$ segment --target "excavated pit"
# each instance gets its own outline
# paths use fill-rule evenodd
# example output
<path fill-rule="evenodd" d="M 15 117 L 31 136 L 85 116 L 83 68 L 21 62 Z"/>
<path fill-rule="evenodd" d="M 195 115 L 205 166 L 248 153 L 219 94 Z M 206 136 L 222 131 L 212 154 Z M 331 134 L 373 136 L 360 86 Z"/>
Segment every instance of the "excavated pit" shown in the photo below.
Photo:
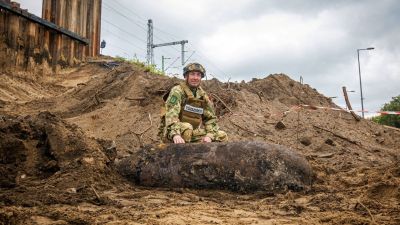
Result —
<path fill-rule="evenodd" d="M 114 59 L 101 58 L 94 62 L 75 68 L 69 68 L 51 76 L 33 73 L 0 73 L 0 224 L 247 224 L 400 224 L 400 130 L 385 127 L 364 119 L 357 121 L 347 112 L 324 110 L 313 108 L 297 108 L 299 104 L 330 107 L 337 107 L 332 101 L 308 85 L 297 82 L 283 74 L 274 74 L 247 82 L 222 82 L 214 79 L 203 82 L 203 87 L 210 95 L 219 117 L 218 125 L 228 133 L 232 145 L 243 142 L 278 145 L 293 152 L 287 156 L 300 156 L 302 162 L 305 158 L 314 173 L 312 187 L 298 192 L 287 182 L 277 186 L 282 192 L 272 192 L 268 183 L 258 184 L 252 173 L 259 174 L 257 178 L 268 175 L 267 162 L 271 159 L 260 158 L 263 154 L 247 155 L 245 149 L 237 149 L 232 152 L 220 150 L 222 158 L 207 158 L 208 148 L 184 149 L 185 145 L 179 146 L 176 155 L 166 147 L 158 153 L 142 146 L 153 145 L 156 149 L 160 107 L 163 103 L 162 96 L 180 79 L 154 74 L 141 65 L 117 62 L 111 67 L 105 65 Z M 150 186 L 140 186 L 118 174 L 114 167 L 114 159 L 121 162 L 128 159 L 139 164 L 144 170 L 138 182 L 149 182 Z M 177 171 L 186 171 L 187 175 L 181 172 L 167 174 L 159 168 L 171 169 L 173 160 L 188 162 Z M 162 184 L 162 179 L 155 179 L 149 175 L 153 170 L 157 176 L 179 178 L 175 187 Z M 133 156 L 161 157 L 167 161 L 149 162 L 146 166 Z M 227 164 L 231 167 L 228 173 L 221 173 L 215 169 Z M 237 153 L 245 160 L 242 168 Z M 300 185 L 308 184 L 307 180 L 299 180 Z M 212 189 L 197 188 L 209 185 Z M 193 159 L 198 156 L 201 161 Z"/>

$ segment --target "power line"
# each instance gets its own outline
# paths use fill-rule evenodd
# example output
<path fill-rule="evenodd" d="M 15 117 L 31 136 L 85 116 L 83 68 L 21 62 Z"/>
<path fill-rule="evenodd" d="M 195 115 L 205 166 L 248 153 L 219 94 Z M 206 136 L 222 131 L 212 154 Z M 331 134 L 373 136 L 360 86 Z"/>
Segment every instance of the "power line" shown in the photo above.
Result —
<path fill-rule="evenodd" d="M 166 41 L 166 40 L 161 38 L 157 36 L 154 36 L 154 37 L 162 42 L 169 42 L 171 41 Z M 164 33 L 168 34 L 168 33 L 156 27 L 153 28 L 156 30 L 158 30 Z M 179 53 L 182 51 L 173 46 L 170 46 Z M 178 40 L 182 38 L 176 37 L 178 36 L 170 35 L 172 36 L 176 39 Z M 170 40 L 172 40 L 171 38 Z"/>
<path fill-rule="evenodd" d="M 194 55 L 195 51 L 193 51 L 191 55 L 185 60 L 184 64 L 186 64 L 193 55 Z"/>
<path fill-rule="evenodd" d="M 134 20 L 122 13 L 118 11 L 114 8 L 106 3 L 105 2 L 105 6 L 109 9 L 113 11 L 123 17 L 134 23 L 142 29 L 146 31 L 147 31 L 144 27 L 137 23 L 138 22 Z M 116 3 L 123 8 L 128 10 L 140 18 L 142 18 L 141 16 L 134 12 L 128 9 L 117 2 L 115 0 L 115 4 Z M 162 42 L 168 42 L 163 39 L 157 36 L 154 36 L 154 38 L 161 41 Z M 166 50 L 162 49 L 163 52 L 169 55 L 174 55 L 170 53 L 172 52 L 166 52 L 164 51 Z M 181 51 L 174 47 L 172 47 L 173 49 L 179 53 Z M 160 29 L 156 28 L 158 29 L 156 30 L 162 30 Z"/>
<path fill-rule="evenodd" d="M 199 57 L 206 61 L 212 66 L 218 70 L 224 75 L 227 80 L 231 79 L 230 78 L 224 71 L 219 68 L 213 63 L 212 64 L 211 60 L 208 60 L 206 56 L 203 54 L 202 53 L 200 50 L 197 50 L 196 52 L 198 56 Z M 194 47 L 197 47 L 192 44 L 191 45 Z"/>
<path fill-rule="evenodd" d="M 108 32 L 112 35 L 120 39 L 125 41 L 129 44 L 135 47 L 136 48 L 140 49 L 141 50 L 146 51 L 144 48 L 140 47 L 133 43 L 128 40 L 126 40 L 126 39 L 107 29 L 103 29 L 103 30 Z"/>
<path fill-rule="evenodd" d="M 127 16 L 118 11 L 109 5 L 105 3 L 105 5 L 115 12 L 127 19 L 133 22 L 141 28 L 147 32 L 147 29 L 141 25 L 136 23 L 138 22 L 136 21 L 135 21 Z M 138 17 L 142 19 L 143 19 L 142 17 L 128 8 L 125 7 L 119 3 L 117 2 L 119 1 L 114 1 L 114 3 L 116 3 L 123 8 L 126 9 L 131 12 Z M 154 36 L 154 38 L 160 40 L 162 42 L 169 42 L 157 36 Z M 154 28 L 164 33 L 168 34 L 168 33 L 156 27 Z M 179 50 L 174 47 L 171 47 L 174 49 L 179 52 L 181 51 Z M 147 25 L 143 22 L 140 22 L 145 26 Z M 169 35 L 171 35 L 170 33 Z"/>
<path fill-rule="evenodd" d="M 154 36 L 156 40 L 157 39 L 160 41 L 165 43 L 166 42 L 170 42 L 172 41 L 167 41 L 157 36 Z M 170 46 L 179 53 L 180 53 L 181 50 L 178 49 L 173 46 Z M 160 30 L 155 27 L 153 28 L 158 30 Z"/>
<path fill-rule="evenodd" d="M 215 68 L 223 74 L 227 80 L 229 80 L 229 76 L 222 70 L 219 68 L 209 60 L 205 56 L 205 55 L 200 52 L 202 51 L 197 50 L 193 51 L 196 52 L 199 57 L 206 61 Z M 168 32 L 167 32 L 155 27 L 154 29 L 161 31 L 163 33 L 167 34 L 171 36 L 179 39 L 180 38 L 175 35 L 171 34 Z M 196 50 L 197 48 L 193 44 L 189 42 L 189 45 L 192 45 Z M 178 51 L 180 50 L 176 49 L 174 49 Z M 189 59 L 186 60 L 186 61 L 187 62 Z"/>
<path fill-rule="evenodd" d="M 113 26 L 125 33 L 131 35 L 133 37 L 134 37 L 139 40 L 145 43 L 146 43 L 146 40 L 143 39 L 139 37 L 134 34 L 131 33 L 116 25 L 103 18 L 104 21 L 112 26 Z"/>
<path fill-rule="evenodd" d="M 163 33 L 171 36 L 172 37 L 177 38 L 175 39 L 180 39 L 180 38 L 174 35 L 159 28 L 155 27 L 156 30 L 158 30 Z"/>
<path fill-rule="evenodd" d="M 107 44 L 107 47 L 111 47 L 112 48 L 121 50 L 123 54 L 125 54 L 129 56 L 132 56 L 124 51 L 127 50 L 120 47 L 116 46 L 112 44 Z"/>
<path fill-rule="evenodd" d="M 126 59 L 133 59 L 140 60 L 140 61 L 144 60 L 144 57 L 141 55 L 136 54 L 136 52 L 132 57 L 132 54 L 130 54 L 124 51 L 124 49 L 120 47 L 114 45 L 108 44 L 107 43 L 107 47 L 111 47 L 109 48 L 116 50 L 121 50 L 122 55 L 116 54 L 115 55 L 115 56 L 122 57 L 126 57 Z"/>
<path fill-rule="evenodd" d="M 229 77 L 224 71 L 219 68 L 209 60 L 205 56 L 205 55 L 200 52 L 202 51 L 198 50 L 195 50 L 195 51 L 199 57 L 206 61 L 211 65 L 218 70 L 227 78 L 228 81 Z M 165 31 L 155 27 L 155 29 L 161 31 L 161 32 L 171 36 L 175 38 L 179 38 L 178 39 L 180 38 L 178 37 L 177 36 Z M 198 49 L 195 45 L 190 42 L 189 41 L 189 45 L 191 45 L 196 49 Z M 190 59 L 185 60 L 187 61 Z M 200 55 L 204 55 L 202 56 Z"/>
<path fill-rule="evenodd" d="M 113 8 L 107 4 L 105 4 L 105 6 L 121 16 L 132 22 L 145 31 L 147 31 L 146 28 L 139 24 L 134 20 L 130 18 L 118 11 Z"/>
<path fill-rule="evenodd" d="M 141 41 L 146 43 L 147 42 L 143 39 L 133 34 L 118 26 L 103 18 L 103 20 L 107 23 L 111 25 L 128 34 L 132 36 Z M 168 55 L 174 55 L 169 52 L 166 52 L 164 48 L 160 50 L 162 51 Z M 142 48 L 139 48 L 145 51 L 147 51 Z M 159 38 L 155 37 L 158 39 L 161 39 Z"/>
<path fill-rule="evenodd" d="M 129 8 L 124 6 L 117 1 L 112 1 L 112 2 L 117 4 L 122 7 L 122 8 L 131 12 L 131 13 L 135 15 L 139 18 L 143 20 L 147 20 L 140 16 L 140 15 Z M 147 25 L 145 24 L 147 23 L 143 22 L 144 25 Z"/>
<path fill-rule="evenodd" d="M 165 70 L 169 69 L 180 57 L 177 57 Z"/>
<path fill-rule="evenodd" d="M 127 19 L 132 20 L 130 21 L 135 22 L 135 24 L 139 26 L 146 31 L 147 31 L 145 27 L 146 27 L 146 23 L 144 22 L 139 20 L 135 20 L 118 11 L 110 5 L 104 2 L 107 7 L 108 7 L 115 12 L 116 12 Z M 141 16 L 140 15 L 129 8 L 122 5 L 120 2 L 116 1 L 111 1 L 114 3 L 115 3 L 123 9 L 124 9 L 130 12 L 136 16 L 137 17 L 143 20 L 147 20 Z M 153 28 L 160 31 L 162 31 L 161 32 L 171 36 L 179 39 L 178 37 L 163 30 L 159 28 L 155 27 Z M 161 41 L 166 42 L 168 42 L 161 38 L 156 38 L 159 39 Z M 137 23 L 137 22 L 142 24 L 143 25 L 137 24 Z M 178 51 L 180 50 L 175 49 Z"/>
<path fill-rule="evenodd" d="M 121 12 L 117 10 L 110 5 L 104 2 L 106 7 L 111 10 L 128 20 L 132 22 L 138 26 L 140 28 L 146 32 L 147 32 L 147 29 L 140 24 L 138 23 L 146 24 L 142 22 L 135 20 L 127 16 Z M 197 50 L 195 52 L 202 60 L 207 62 L 213 67 L 222 73 L 225 78 L 229 80 L 229 76 L 222 70 L 209 60 L 201 51 Z M 119 27 L 104 19 L 103 20 L 111 25 L 116 27 L 122 31 L 129 34 L 145 43 L 147 43 L 146 41 L 141 38 L 139 38 L 135 35 Z M 143 17 L 138 14 L 127 7 L 125 7 L 117 1 L 112 1 L 122 7 L 123 9 L 127 10 L 137 17 L 144 20 Z M 154 29 L 175 38 L 180 39 L 180 38 L 175 35 L 156 27 L 154 27 Z M 154 35 L 154 38 L 162 42 L 168 42 L 158 36 Z M 168 55 L 173 55 L 169 52 L 166 52 L 163 47 L 161 50 L 162 51 Z M 180 50 L 172 46 L 173 49 L 179 53 L 181 51 Z M 195 49 L 199 49 L 194 46 L 194 45 L 190 43 L 194 48 Z M 179 58 L 179 57 L 173 62 L 174 64 Z M 145 49 L 141 48 L 139 48 L 143 50 Z M 189 60 L 188 58 L 187 61 Z"/>

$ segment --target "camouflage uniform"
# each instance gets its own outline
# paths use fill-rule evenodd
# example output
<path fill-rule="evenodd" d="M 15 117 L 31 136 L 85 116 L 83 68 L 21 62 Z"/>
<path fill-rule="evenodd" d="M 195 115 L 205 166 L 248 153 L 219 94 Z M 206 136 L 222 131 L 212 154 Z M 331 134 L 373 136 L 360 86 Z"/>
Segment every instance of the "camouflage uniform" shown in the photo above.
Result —
<path fill-rule="evenodd" d="M 227 141 L 227 134 L 223 131 L 219 130 L 219 126 L 217 124 L 217 118 L 212 103 L 203 89 L 200 87 L 195 90 L 190 89 L 192 91 L 194 98 L 204 100 L 203 112 L 201 116 L 201 122 L 200 126 L 194 127 L 190 122 L 182 122 L 182 112 L 186 102 L 187 102 L 188 96 L 185 92 L 184 87 L 186 87 L 189 91 L 189 87 L 183 83 L 173 87 L 170 92 L 165 104 L 165 125 L 163 137 L 169 141 L 171 141 L 175 135 L 181 135 L 186 143 L 193 142 L 197 142 L 201 141 L 203 137 L 207 136 L 213 141 Z M 204 128 L 201 126 L 203 123 Z"/>

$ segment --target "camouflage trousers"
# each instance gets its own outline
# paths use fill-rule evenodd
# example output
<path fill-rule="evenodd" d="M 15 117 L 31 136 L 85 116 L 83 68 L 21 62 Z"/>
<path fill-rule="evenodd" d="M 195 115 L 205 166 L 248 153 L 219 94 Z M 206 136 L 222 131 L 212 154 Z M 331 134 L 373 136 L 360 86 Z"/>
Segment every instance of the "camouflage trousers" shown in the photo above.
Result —
<path fill-rule="evenodd" d="M 213 134 L 207 134 L 206 129 L 202 128 L 193 129 L 193 126 L 189 123 L 183 122 L 179 122 L 179 126 L 181 135 L 183 139 L 184 139 L 186 143 L 195 142 L 201 142 L 202 138 L 206 136 L 209 136 L 213 142 L 224 142 L 228 140 L 226 132 L 220 130 Z M 172 141 L 172 136 L 168 138 Z"/>

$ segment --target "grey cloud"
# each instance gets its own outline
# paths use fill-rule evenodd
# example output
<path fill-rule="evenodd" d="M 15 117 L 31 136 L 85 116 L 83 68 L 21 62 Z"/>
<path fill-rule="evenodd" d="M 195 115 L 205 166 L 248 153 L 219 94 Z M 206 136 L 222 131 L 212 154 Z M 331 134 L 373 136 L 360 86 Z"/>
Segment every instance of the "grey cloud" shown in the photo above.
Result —
<path fill-rule="evenodd" d="M 305 1 L 295 0 L 282 1 L 278 0 L 258 0 L 248 1 L 240 7 L 233 7 L 228 1 L 224 3 L 218 2 L 208 6 L 204 16 L 197 18 L 190 12 L 180 11 L 172 7 L 161 7 L 160 1 L 133 1 L 123 0 L 117 1 L 103 0 L 104 3 L 110 5 L 120 12 L 132 19 L 139 22 L 146 28 L 147 19 L 153 19 L 155 29 L 154 32 L 156 44 L 162 41 L 175 41 L 185 39 L 189 40 L 187 56 L 193 51 L 198 52 L 190 59 L 204 63 L 208 72 L 217 76 L 225 82 L 230 76 L 232 80 L 249 80 L 253 77 L 261 78 L 271 73 L 286 73 L 296 80 L 301 76 L 311 85 L 327 96 L 341 96 L 341 86 L 346 85 L 350 89 L 358 89 L 358 77 L 356 49 L 373 46 L 377 49 L 369 53 L 363 52 L 361 56 L 362 68 L 367 75 L 373 71 L 366 71 L 368 60 L 372 62 L 378 54 L 393 59 L 388 66 L 383 62 L 377 66 L 383 67 L 387 66 L 399 67 L 400 49 L 398 42 L 400 38 L 400 27 L 398 23 L 400 19 L 400 4 L 395 0 L 383 0 L 379 1 L 371 0 L 358 1 L 340 0 L 331 1 L 325 0 L 309 0 Z M 280 52 L 271 55 L 267 50 L 256 55 L 248 55 L 237 53 L 239 63 L 224 63 L 220 60 L 211 61 L 207 52 L 203 49 L 199 49 L 201 41 L 227 25 L 239 21 L 249 22 L 266 15 L 274 15 L 281 13 L 296 15 L 306 19 L 319 21 L 323 15 L 327 15 L 330 20 L 327 25 L 338 29 L 344 34 L 343 38 L 335 39 L 336 43 L 315 43 L 307 48 L 299 55 L 294 55 L 289 52 Z M 391 74 L 392 79 L 388 82 L 382 81 L 379 77 L 388 78 L 389 74 L 371 74 L 375 78 L 370 81 L 366 80 L 363 84 L 366 96 L 366 107 L 377 109 L 386 101 L 396 94 L 400 81 L 400 74 L 396 75 Z M 140 58 L 144 60 L 146 47 L 145 43 L 115 29 L 103 21 L 102 27 L 114 31 L 110 32 L 103 31 L 102 36 L 111 45 L 117 45 L 132 56 L 136 52 Z M 124 18 L 104 7 L 103 12 L 103 18 L 125 28 L 130 32 L 146 40 L 146 31 Z M 155 50 L 155 55 L 158 65 L 162 55 L 173 58 L 169 62 L 180 56 L 179 50 L 180 46 Z M 114 49 L 104 49 L 106 54 L 117 55 L 123 55 L 122 50 Z M 359 97 L 357 93 L 351 95 L 355 107 L 359 107 Z M 114 35 L 122 36 L 141 48 L 134 47 Z M 37 7 L 27 0 L 19 0 L 27 7 Z M 169 71 L 180 73 L 179 63 L 176 63 L 177 68 Z M 189 0 L 181 4 L 190 4 Z M 325 32 L 323 26 L 319 32 Z M 252 45 L 261 43 L 247 43 Z M 373 70 L 380 71 L 380 67 Z M 140 14 L 139 18 L 134 13 Z"/>

